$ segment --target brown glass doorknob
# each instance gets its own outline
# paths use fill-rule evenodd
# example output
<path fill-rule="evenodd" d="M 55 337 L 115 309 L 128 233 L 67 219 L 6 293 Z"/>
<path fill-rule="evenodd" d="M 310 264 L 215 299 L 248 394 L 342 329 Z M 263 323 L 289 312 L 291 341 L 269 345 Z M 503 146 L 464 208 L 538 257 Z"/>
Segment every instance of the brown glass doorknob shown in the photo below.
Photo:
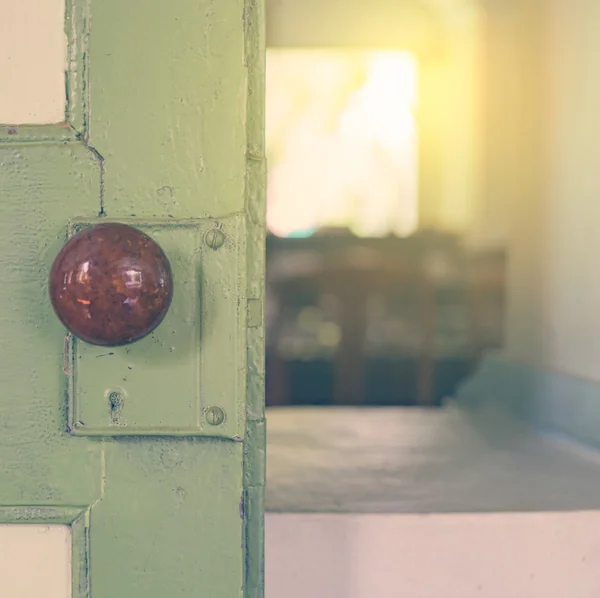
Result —
<path fill-rule="evenodd" d="M 173 294 L 173 283 L 171 269 L 167 256 L 154 240 L 139 230 L 127 225 L 116 223 L 105 223 L 86 228 L 70 238 L 54 260 L 50 274 L 49 289 L 52 305 L 61 322 L 77 337 L 94 345 L 115 346 L 131 343 L 142 338 L 154 330 L 161 322 L 169 309 Z"/>

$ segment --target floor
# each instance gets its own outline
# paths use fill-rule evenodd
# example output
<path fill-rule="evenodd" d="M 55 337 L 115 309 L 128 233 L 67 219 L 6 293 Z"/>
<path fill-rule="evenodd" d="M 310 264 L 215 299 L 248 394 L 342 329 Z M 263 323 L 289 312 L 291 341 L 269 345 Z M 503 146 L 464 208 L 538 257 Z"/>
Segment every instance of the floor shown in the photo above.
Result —
<path fill-rule="evenodd" d="M 271 409 L 268 414 L 267 511 L 289 513 L 416 513 L 555 511 L 600 509 L 600 455 L 555 437 L 535 432 L 497 413 L 473 413 L 451 404 L 443 409 L 396 408 L 291 408 Z"/>

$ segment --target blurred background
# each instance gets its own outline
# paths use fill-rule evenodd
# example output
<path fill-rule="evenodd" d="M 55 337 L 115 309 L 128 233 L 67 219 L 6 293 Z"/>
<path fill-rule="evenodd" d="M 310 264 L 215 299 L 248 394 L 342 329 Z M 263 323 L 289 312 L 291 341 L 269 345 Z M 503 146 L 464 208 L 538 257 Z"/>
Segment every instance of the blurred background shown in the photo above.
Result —
<path fill-rule="evenodd" d="M 469 0 L 428 0 L 359 2 L 270 0 L 268 7 L 266 108 L 268 173 L 267 204 L 267 405 L 409 405 L 438 406 L 476 366 L 484 351 L 503 347 L 509 212 L 520 182 L 519 151 L 527 128 L 519 129 L 523 117 L 520 98 L 526 91 L 521 74 L 530 55 L 519 48 L 519 28 L 530 17 L 521 9 L 510 9 L 505 2 L 493 9 Z"/>

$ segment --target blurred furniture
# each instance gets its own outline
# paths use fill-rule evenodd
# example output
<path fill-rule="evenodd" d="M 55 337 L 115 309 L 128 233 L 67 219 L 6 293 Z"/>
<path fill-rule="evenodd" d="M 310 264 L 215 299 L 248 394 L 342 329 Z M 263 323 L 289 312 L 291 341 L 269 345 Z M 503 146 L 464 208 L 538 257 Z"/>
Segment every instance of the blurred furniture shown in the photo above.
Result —
<path fill-rule="evenodd" d="M 468 372 L 488 341 L 482 327 L 484 322 L 493 332 L 501 325 L 488 305 L 502 290 L 502 259 L 469 255 L 455 237 L 424 233 L 409 238 L 360 239 L 347 234 L 331 234 L 303 239 L 269 238 L 267 244 L 267 405 L 307 404 L 382 405 L 437 405 Z M 493 274 L 488 270 L 491 263 L 496 269 Z"/>

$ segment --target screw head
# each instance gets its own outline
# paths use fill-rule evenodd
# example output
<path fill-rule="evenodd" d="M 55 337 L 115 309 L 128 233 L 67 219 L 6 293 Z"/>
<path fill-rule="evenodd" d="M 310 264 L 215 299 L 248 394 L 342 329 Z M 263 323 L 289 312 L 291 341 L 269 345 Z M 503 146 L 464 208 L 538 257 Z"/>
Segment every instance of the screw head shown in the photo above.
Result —
<path fill-rule="evenodd" d="M 225 418 L 225 414 L 224 410 L 220 407 L 216 406 L 211 406 L 206 409 L 205 417 L 208 424 L 215 426 L 220 425 L 224 422 Z"/>
<path fill-rule="evenodd" d="M 204 239 L 207 246 L 214 250 L 219 249 L 224 243 L 225 239 L 225 235 L 221 230 L 217 228 L 213 228 L 206 233 Z"/>

